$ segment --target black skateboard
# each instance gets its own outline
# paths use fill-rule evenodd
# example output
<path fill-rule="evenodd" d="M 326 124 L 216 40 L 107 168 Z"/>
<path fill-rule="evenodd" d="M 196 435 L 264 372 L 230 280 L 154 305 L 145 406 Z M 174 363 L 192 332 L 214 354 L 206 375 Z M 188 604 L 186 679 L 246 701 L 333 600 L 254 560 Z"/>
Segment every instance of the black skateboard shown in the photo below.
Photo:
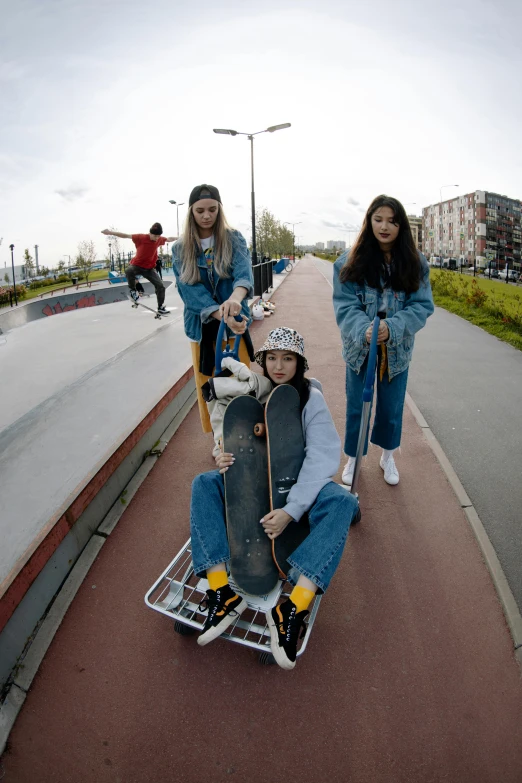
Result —
<path fill-rule="evenodd" d="M 270 505 L 271 511 L 286 506 L 289 492 L 297 480 L 305 455 L 305 443 L 302 429 L 299 394 L 295 388 L 286 383 L 275 387 L 266 403 L 265 412 L 266 437 L 268 448 L 268 462 Z M 283 532 L 272 543 L 272 552 L 280 577 L 286 578 L 290 566 L 286 560 L 309 534 L 310 530 L 307 515 L 297 522 L 290 522 Z"/>
<path fill-rule="evenodd" d="M 279 579 L 278 570 L 272 556 L 272 544 L 259 521 L 270 509 L 269 492 L 267 445 L 263 433 L 263 407 L 253 396 L 243 395 L 233 399 L 226 408 L 223 423 L 223 447 L 225 452 L 234 454 L 235 462 L 224 475 L 227 532 L 231 557 L 230 564 L 231 576 L 241 591 L 253 595 L 266 595 L 275 587 Z"/>
<path fill-rule="evenodd" d="M 146 305 L 141 302 L 136 302 L 131 298 L 131 305 L 134 309 L 140 306 L 153 313 L 156 319 L 160 319 L 169 315 L 169 313 L 161 314 L 152 308 Z"/>

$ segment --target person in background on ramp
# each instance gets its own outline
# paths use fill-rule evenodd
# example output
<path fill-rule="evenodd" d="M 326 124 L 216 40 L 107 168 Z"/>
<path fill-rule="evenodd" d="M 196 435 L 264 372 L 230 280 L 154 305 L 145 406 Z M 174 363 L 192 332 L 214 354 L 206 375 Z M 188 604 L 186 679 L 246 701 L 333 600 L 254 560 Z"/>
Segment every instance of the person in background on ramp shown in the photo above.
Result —
<path fill-rule="evenodd" d="M 155 267 L 158 259 L 157 248 L 168 242 L 174 242 L 178 237 L 162 237 L 162 227 L 160 223 L 154 223 L 151 227 L 148 234 L 130 234 L 119 232 L 109 229 L 105 229 L 101 232 L 105 235 L 114 236 L 125 239 L 131 239 L 136 247 L 136 254 L 125 271 L 132 299 L 136 302 L 140 300 L 136 288 L 136 278 L 139 274 L 154 285 L 157 297 L 158 313 L 166 316 L 170 312 L 164 307 L 165 293 L 165 287 Z"/>
<path fill-rule="evenodd" d="M 336 319 L 341 332 L 343 357 L 346 363 L 346 384 L 347 406 L 344 450 L 348 458 L 341 479 L 348 486 L 352 485 L 362 408 L 362 394 L 366 375 L 373 320 L 377 316 L 381 318 L 378 336 L 378 366 L 376 390 L 377 403 L 371 441 L 383 449 L 380 463 L 386 482 L 391 485 L 399 484 L 399 475 L 393 454 L 400 445 L 403 411 L 409 367 L 413 350 L 415 335 L 434 311 L 427 259 L 416 248 L 405 209 L 399 200 L 382 194 L 374 199 L 367 211 L 360 233 L 353 247 L 341 255 L 334 265 L 333 278 L 333 302 Z"/>

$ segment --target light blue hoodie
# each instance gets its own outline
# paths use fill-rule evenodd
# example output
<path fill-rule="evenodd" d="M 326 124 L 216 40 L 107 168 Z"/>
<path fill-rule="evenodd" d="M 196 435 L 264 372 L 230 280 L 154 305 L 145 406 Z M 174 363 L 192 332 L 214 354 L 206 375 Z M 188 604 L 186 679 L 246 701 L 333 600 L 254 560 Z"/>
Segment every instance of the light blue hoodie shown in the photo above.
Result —
<path fill-rule="evenodd" d="M 296 483 L 291 489 L 288 495 L 288 501 L 284 509 L 297 522 L 312 506 L 322 488 L 331 481 L 339 467 L 341 454 L 341 443 L 331 415 L 322 392 L 322 387 L 319 381 L 315 379 L 310 379 L 310 396 L 302 412 L 302 425 L 305 442 L 305 458 Z"/>

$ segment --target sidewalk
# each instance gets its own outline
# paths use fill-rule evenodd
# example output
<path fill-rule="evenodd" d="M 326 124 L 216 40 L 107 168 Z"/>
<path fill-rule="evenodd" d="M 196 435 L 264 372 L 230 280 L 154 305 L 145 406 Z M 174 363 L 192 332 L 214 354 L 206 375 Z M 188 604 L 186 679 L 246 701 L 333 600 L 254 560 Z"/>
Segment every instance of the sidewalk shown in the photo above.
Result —
<path fill-rule="evenodd" d="M 2 760 L 5 783 L 92 783 L 152 783 L 156 781 L 268 783 L 297 780 L 301 783 L 440 783 L 518 783 L 522 778 L 522 682 L 504 617 L 467 520 L 420 428 L 406 408 L 402 452 L 397 461 L 402 481 L 396 488 L 385 485 L 378 463 L 379 449 L 372 448 L 361 475 L 362 523 L 350 533 L 343 560 L 320 609 L 307 650 L 292 673 L 260 665 L 249 650 L 220 640 L 205 648 L 174 633 L 171 621 L 145 607 L 142 597 L 187 538 L 191 478 L 198 472 L 212 468 L 210 436 L 202 435 L 196 408 L 192 409 L 100 551 L 52 643 L 26 699 Z M 339 433 L 344 427 L 344 365 L 331 303 L 331 288 L 310 260 L 304 259 L 274 297 L 277 313 L 252 329 L 256 346 L 277 325 L 290 325 L 303 333 L 312 375 L 320 378 Z"/>

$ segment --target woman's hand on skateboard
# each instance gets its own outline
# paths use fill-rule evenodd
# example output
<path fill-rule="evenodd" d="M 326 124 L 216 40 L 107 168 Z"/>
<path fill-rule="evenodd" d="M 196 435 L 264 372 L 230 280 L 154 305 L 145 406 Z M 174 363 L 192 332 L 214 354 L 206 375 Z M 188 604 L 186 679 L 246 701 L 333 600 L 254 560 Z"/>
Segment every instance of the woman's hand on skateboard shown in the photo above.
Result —
<path fill-rule="evenodd" d="M 223 474 L 227 471 L 230 466 L 234 464 L 235 458 L 231 453 L 226 453 L 222 452 L 215 457 L 216 466 L 221 474 Z"/>
<path fill-rule="evenodd" d="M 293 518 L 286 512 L 282 509 L 277 509 L 270 512 L 263 517 L 260 522 L 263 526 L 265 532 L 271 540 L 277 538 L 284 530 Z"/>

